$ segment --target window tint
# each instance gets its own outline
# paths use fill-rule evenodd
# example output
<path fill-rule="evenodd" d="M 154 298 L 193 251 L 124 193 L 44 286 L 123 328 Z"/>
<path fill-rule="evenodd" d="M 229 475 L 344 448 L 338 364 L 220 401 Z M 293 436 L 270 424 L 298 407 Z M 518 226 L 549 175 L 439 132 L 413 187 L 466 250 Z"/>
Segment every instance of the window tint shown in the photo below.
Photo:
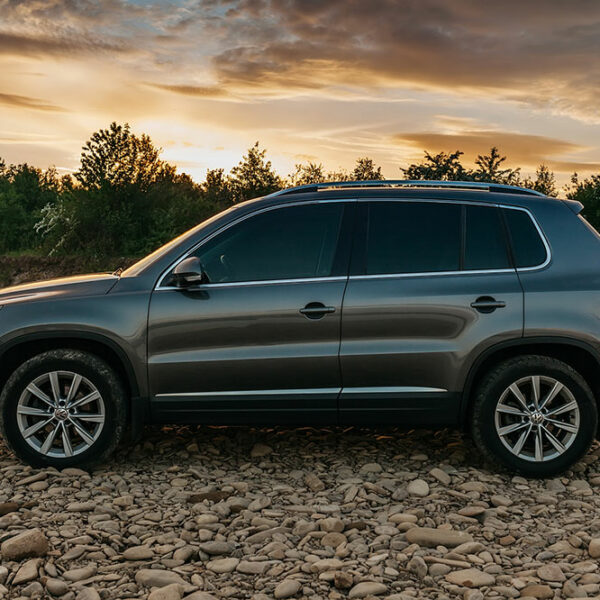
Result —
<path fill-rule="evenodd" d="M 369 212 L 368 235 L 366 265 L 366 274 L 404 273 L 454 271 L 460 269 L 461 227 L 461 208 L 458 204 L 426 202 L 371 202 Z"/>
<path fill-rule="evenodd" d="M 495 207 L 466 205 L 466 224 L 464 269 L 469 270 L 501 269 L 510 268 L 509 258 L 507 251 L 506 236 L 499 209 Z"/>
<path fill-rule="evenodd" d="M 266 211 L 232 226 L 206 243 L 195 253 L 201 261 L 210 283 L 236 282 L 330 276 L 332 271 L 343 209 L 342 203 L 333 203 L 286 207 Z"/>
<path fill-rule="evenodd" d="M 522 210 L 504 209 L 504 213 L 509 228 L 516 267 L 528 267 L 537 266 L 543 264 L 547 257 L 547 252 L 539 233 L 530 216 Z"/>

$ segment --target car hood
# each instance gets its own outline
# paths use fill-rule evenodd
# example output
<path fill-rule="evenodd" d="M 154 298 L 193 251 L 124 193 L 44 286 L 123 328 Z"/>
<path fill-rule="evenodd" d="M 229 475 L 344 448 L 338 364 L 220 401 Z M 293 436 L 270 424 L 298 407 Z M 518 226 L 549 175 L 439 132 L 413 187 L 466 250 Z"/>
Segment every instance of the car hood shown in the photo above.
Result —
<path fill-rule="evenodd" d="M 103 274 L 93 274 L 68 277 L 26 284 L 0 289 L 0 306 L 17 302 L 41 300 L 52 298 L 97 295 L 107 294 L 119 278 L 115 275 Z"/>

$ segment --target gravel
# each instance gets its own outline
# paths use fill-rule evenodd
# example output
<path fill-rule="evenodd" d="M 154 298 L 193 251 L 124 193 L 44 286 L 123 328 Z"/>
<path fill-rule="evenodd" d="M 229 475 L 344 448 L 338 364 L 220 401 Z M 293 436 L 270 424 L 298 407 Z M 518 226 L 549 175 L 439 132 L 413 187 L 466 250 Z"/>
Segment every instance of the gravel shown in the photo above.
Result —
<path fill-rule="evenodd" d="M 188 599 L 193 600 L 298 598 L 340 600 L 355 598 L 479 600 L 486 598 L 580 598 L 600 596 L 600 445 L 596 444 L 588 456 L 563 476 L 549 480 L 526 480 L 482 463 L 471 443 L 455 432 L 317 429 L 181 428 L 148 428 L 141 443 L 121 449 L 110 463 L 91 473 L 77 469 L 33 469 L 18 462 L 0 440 L 0 598 L 62 598 L 66 600 Z"/>

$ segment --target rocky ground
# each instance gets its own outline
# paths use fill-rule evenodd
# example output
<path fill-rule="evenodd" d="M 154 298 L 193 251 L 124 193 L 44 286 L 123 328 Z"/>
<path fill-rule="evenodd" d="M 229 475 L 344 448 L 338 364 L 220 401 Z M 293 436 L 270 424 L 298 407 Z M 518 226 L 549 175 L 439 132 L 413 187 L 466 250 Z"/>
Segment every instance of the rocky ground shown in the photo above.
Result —
<path fill-rule="evenodd" d="M 18 462 L 0 441 L 0 598 L 126 599 L 131 598 L 208 600 L 222 598 L 389 598 L 393 600 L 459 598 L 576 598 L 600 596 L 600 497 L 600 446 L 596 445 L 587 458 L 559 479 L 539 481 L 516 477 L 482 464 L 472 445 L 453 432 L 401 432 L 382 430 L 246 429 L 242 428 L 160 429 L 148 429 L 141 444 L 121 450 L 111 463 L 92 473 L 75 470 L 34 470 Z"/>

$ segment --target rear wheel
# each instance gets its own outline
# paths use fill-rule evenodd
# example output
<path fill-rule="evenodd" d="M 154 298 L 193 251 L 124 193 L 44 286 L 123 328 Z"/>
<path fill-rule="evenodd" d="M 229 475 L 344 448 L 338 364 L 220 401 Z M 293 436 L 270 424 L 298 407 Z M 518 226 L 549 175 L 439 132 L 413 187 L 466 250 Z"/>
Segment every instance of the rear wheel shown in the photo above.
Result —
<path fill-rule="evenodd" d="M 589 386 L 579 373 L 561 361 L 543 356 L 522 356 L 502 362 L 488 374 L 477 389 L 472 411 L 472 431 L 475 442 L 486 456 L 528 476 L 548 476 L 564 471 L 584 455 L 594 439 L 597 425 L 597 406 Z"/>
<path fill-rule="evenodd" d="M 9 379 L 0 396 L 1 433 L 19 457 L 34 466 L 50 466 L 61 468 L 70 466 L 89 467 L 105 460 L 116 447 L 122 437 L 126 420 L 126 394 L 122 383 L 112 368 L 96 356 L 76 350 L 53 350 L 31 358 L 19 367 Z"/>

